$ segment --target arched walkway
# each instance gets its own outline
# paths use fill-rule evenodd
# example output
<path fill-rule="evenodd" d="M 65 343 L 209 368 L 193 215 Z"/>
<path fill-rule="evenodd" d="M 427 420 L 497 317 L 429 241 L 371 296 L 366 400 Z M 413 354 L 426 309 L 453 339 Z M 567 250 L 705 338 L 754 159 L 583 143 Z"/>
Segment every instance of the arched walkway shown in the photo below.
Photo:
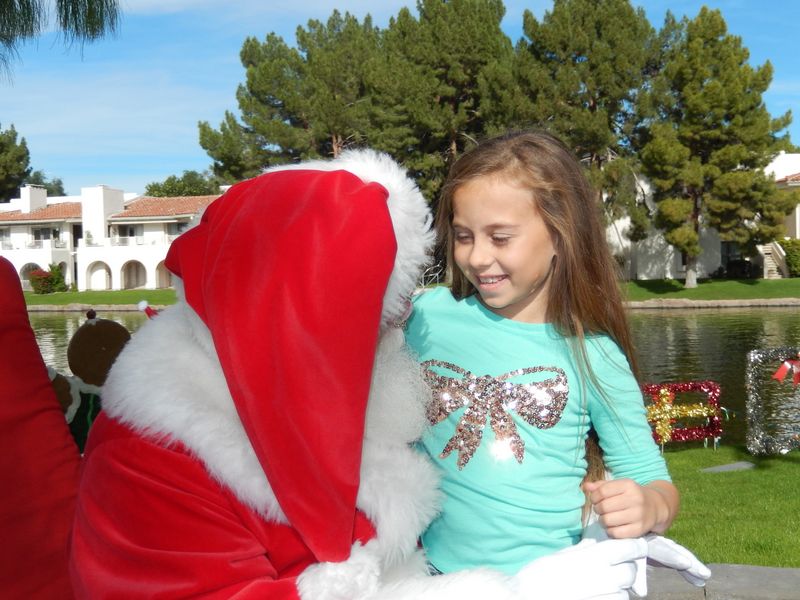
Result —
<path fill-rule="evenodd" d="M 121 272 L 122 282 L 122 289 L 132 289 L 144 287 L 146 284 L 146 270 L 143 264 L 138 261 L 133 260 L 124 264 Z"/>
<path fill-rule="evenodd" d="M 101 261 L 97 261 L 89 265 L 87 269 L 87 290 L 110 290 L 112 286 L 112 280 L 111 271 L 107 264 Z"/>
<path fill-rule="evenodd" d="M 173 284 L 172 279 L 172 274 L 167 270 L 163 261 L 158 264 L 156 271 L 156 288 L 165 288 L 172 287 Z"/>
<path fill-rule="evenodd" d="M 26 263 L 20 271 L 20 277 L 21 281 L 22 289 L 26 291 L 31 291 L 32 289 L 30 282 L 30 273 L 36 270 L 41 268 L 38 264 L 34 263 Z"/>

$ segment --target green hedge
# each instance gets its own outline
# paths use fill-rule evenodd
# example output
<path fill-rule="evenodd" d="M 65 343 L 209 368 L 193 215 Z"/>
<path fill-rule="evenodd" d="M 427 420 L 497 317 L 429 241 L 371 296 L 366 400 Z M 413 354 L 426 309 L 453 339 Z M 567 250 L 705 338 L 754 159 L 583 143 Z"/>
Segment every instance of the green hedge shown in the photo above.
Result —
<path fill-rule="evenodd" d="M 796 277 L 800 276 L 800 240 L 796 239 L 790 239 L 788 240 L 783 240 L 779 242 L 786 254 L 786 261 L 788 270 L 791 277 Z"/>

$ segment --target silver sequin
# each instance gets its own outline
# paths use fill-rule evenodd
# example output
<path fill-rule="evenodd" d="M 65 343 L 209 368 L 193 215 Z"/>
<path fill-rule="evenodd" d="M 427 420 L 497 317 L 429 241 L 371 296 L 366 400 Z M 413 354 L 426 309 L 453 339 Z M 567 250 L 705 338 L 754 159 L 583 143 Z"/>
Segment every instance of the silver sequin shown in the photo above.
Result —
<path fill-rule="evenodd" d="M 431 424 L 439 423 L 455 411 L 466 407 L 456 427 L 455 432 L 439 455 L 444 458 L 454 450 L 458 453 L 457 466 L 461 470 L 472 457 L 480 444 L 487 418 L 498 441 L 507 441 L 513 455 L 520 464 L 524 459 L 524 442 L 518 434 L 516 425 L 509 412 L 514 411 L 526 422 L 540 429 L 552 428 L 560 419 L 568 398 L 569 389 L 565 371 L 556 367 L 531 367 L 515 370 L 496 377 L 475 375 L 449 362 L 430 360 L 422 363 L 424 377 L 432 389 L 432 400 L 428 407 L 428 419 Z M 545 380 L 521 384 L 512 383 L 507 380 L 539 372 L 553 372 L 556 376 Z M 446 369 L 463 377 L 459 379 L 437 374 L 431 367 Z"/>

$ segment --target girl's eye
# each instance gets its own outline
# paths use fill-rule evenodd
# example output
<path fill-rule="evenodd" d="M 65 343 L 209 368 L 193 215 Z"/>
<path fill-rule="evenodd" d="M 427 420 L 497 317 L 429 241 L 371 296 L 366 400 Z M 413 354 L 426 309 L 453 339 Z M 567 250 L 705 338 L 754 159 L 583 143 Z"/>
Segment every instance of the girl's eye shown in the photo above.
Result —
<path fill-rule="evenodd" d="M 463 243 L 469 242 L 471 239 L 471 235 L 467 233 L 456 233 L 454 238 L 456 242 Z"/>
<path fill-rule="evenodd" d="M 510 240 L 510 236 L 493 235 L 492 238 L 493 243 L 500 245 L 507 243 Z"/>

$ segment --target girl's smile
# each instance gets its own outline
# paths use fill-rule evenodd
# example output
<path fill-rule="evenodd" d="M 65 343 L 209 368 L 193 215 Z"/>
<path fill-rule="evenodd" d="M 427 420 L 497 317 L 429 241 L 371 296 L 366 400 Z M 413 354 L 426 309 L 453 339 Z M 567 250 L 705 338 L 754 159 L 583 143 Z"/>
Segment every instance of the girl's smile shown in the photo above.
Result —
<path fill-rule="evenodd" d="M 548 279 L 555 252 L 551 236 L 537 208 L 532 192 L 503 174 L 490 176 L 480 176 L 459 186 L 453 196 L 453 217 L 454 259 L 458 267 L 477 290 L 483 303 L 493 312 L 506 318 L 528 322 L 545 322 L 549 287 Z"/>

